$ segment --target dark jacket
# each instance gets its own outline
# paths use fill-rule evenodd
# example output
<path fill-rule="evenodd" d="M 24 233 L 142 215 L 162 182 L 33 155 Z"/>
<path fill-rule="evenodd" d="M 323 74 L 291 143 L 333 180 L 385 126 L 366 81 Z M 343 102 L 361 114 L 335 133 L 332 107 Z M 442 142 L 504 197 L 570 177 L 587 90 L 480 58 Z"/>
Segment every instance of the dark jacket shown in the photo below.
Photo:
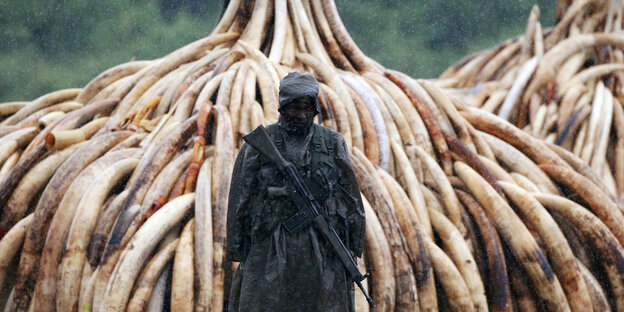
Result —
<path fill-rule="evenodd" d="M 226 253 L 228 260 L 241 262 L 235 276 L 230 297 L 230 311 L 353 311 L 353 284 L 348 280 L 344 266 L 329 244 L 313 226 L 294 235 L 289 234 L 280 223 L 298 211 L 289 198 L 277 190 L 284 186 L 284 178 L 275 166 L 246 143 L 241 149 L 236 160 L 230 188 L 227 227 L 227 246 Z M 313 125 L 307 137 L 295 138 L 288 137 L 278 124 L 267 126 L 267 131 L 284 157 L 295 164 L 314 196 L 324 208 L 322 212 L 354 255 L 361 256 L 365 226 L 365 218 L 359 188 L 350 164 L 348 151 L 342 135 L 321 125 Z"/>

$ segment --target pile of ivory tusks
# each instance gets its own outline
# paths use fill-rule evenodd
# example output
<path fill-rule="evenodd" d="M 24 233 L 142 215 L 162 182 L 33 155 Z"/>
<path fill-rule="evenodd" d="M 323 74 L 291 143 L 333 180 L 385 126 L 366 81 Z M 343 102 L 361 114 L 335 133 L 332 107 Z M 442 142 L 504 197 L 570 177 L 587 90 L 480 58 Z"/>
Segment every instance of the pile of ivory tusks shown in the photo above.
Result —
<path fill-rule="evenodd" d="M 258 125 L 276 122 L 279 80 L 292 70 L 313 73 L 321 83 L 320 100 L 322 111 L 317 121 L 342 133 L 351 152 L 351 161 L 361 188 L 367 217 L 366 247 L 361 267 L 372 274 L 366 285 L 377 305 L 372 311 L 513 311 L 597 311 L 624 310 L 624 215 L 612 188 L 580 158 L 565 149 L 533 137 L 497 116 L 462 103 L 471 101 L 472 94 L 445 91 L 438 86 L 450 80 L 422 81 L 385 68 L 365 56 L 356 46 L 341 21 L 333 1 L 307 0 L 242 1 L 230 0 L 212 34 L 158 59 L 125 63 L 103 72 L 82 88 L 49 93 L 33 101 L 0 104 L 0 236 L 0 305 L 7 311 L 162 311 L 165 304 L 175 311 L 223 311 L 235 265 L 224 260 L 225 226 L 231 170 L 243 136 Z M 355 291 L 357 311 L 368 311 L 368 305 L 359 291 Z M 560 23 L 583 22 L 581 17 L 569 18 L 567 13 Z M 591 35 L 602 43 L 612 35 Z M 610 8 L 591 4 L 596 11 Z M 567 12 L 579 6 L 574 1 Z"/>
<path fill-rule="evenodd" d="M 560 0 L 558 22 L 555 27 L 542 31 L 539 21 L 540 11 L 536 5 L 530 14 L 525 34 L 515 39 L 506 41 L 491 49 L 473 54 L 450 68 L 441 77 L 440 86 L 457 89 L 451 91 L 471 105 L 499 116 L 536 137 L 569 150 L 589 165 L 604 182 L 608 189 L 622 200 L 624 196 L 624 57 L 623 15 L 624 7 L 622 1 L 602 1 L 580 0 L 567 4 Z"/>

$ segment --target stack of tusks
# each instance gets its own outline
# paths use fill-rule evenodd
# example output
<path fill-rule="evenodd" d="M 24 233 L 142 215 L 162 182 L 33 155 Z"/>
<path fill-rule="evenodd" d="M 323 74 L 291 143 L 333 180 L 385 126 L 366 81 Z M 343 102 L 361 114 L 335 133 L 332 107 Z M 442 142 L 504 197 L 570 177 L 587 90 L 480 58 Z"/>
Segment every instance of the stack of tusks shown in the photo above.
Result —
<path fill-rule="evenodd" d="M 562 6 L 557 17 L 560 21 L 554 28 L 542 31 L 539 20 L 540 11 L 536 5 L 531 12 L 525 34 L 518 38 L 506 41 L 491 49 L 468 56 L 442 74 L 438 85 L 449 88 L 449 92 L 464 99 L 468 103 L 505 119 L 533 136 L 567 149 L 590 166 L 603 181 L 610 192 L 615 194 L 620 200 L 624 199 L 624 41 L 622 26 L 623 1 L 596 1 L 582 0 L 573 2 L 564 13 Z"/>
<path fill-rule="evenodd" d="M 166 301 L 174 311 L 223 311 L 235 264 L 224 261 L 225 225 L 230 178 L 235 156 L 244 135 L 258 125 L 276 122 L 278 81 L 292 70 L 313 73 L 321 83 L 320 99 L 322 111 L 317 121 L 342 133 L 351 152 L 351 161 L 361 187 L 367 218 L 366 249 L 360 265 L 372 274 L 367 286 L 378 306 L 373 311 L 507 311 L 518 310 L 595 311 L 624 310 L 624 215 L 612 187 L 575 154 L 524 133 L 501 118 L 466 104 L 473 95 L 442 90 L 439 86 L 460 85 L 476 78 L 470 61 L 443 80 L 423 81 L 384 68 L 361 53 L 347 32 L 332 1 L 310 0 L 230 0 L 212 34 L 154 61 L 132 61 L 106 70 L 81 89 L 58 90 L 30 102 L 0 103 L 0 227 L 0 301 L 7 311 L 162 311 Z M 546 39 L 584 21 L 576 0 Z M 592 3 L 593 13 L 605 17 L 616 30 L 621 23 L 621 7 Z M 523 101 L 529 99 L 553 78 L 540 62 L 529 91 Z M 611 34 L 577 36 L 622 48 Z M 555 45 L 542 58 L 549 59 L 552 51 L 570 52 L 568 38 Z M 356 291 L 356 310 L 368 311 L 365 299 Z M 491 77 L 503 71 L 487 65 Z M 494 59 L 508 49 L 501 47 Z M 563 12 L 568 2 L 559 1 Z"/>

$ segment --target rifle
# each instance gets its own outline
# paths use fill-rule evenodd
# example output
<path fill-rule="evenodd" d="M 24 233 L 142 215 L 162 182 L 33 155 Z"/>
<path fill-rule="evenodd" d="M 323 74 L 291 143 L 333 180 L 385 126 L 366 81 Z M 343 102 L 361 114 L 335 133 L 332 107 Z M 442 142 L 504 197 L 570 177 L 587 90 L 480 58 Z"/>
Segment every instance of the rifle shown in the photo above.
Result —
<path fill-rule="evenodd" d="M 308 227 L 310 224 L 315 223 L 320 231 L 330 243 L 336 253 L 345 266 L 351 280 L 357 284 L 371 307 L 376 307 L 374 302 L 364 289 L 361 282 L 369 276 L 369 273 L 363 274 L 359 271 L 357 264 L 334 229 L 327 221 L 323 215 L 319 213 L 321 207 L 307 187 L 305 183 L 294 165 L 283 158 L 262 125 L 259 125 L 255 130 L 243 137 L 244 141 L 255 149 L 261 154 L 271 160 L 286 177 L 289 183 L 286 186 L 288 195 L 299 210 L 292 216 L 286 220 L 283 224 L 289 233 L 294 234 Z"/>

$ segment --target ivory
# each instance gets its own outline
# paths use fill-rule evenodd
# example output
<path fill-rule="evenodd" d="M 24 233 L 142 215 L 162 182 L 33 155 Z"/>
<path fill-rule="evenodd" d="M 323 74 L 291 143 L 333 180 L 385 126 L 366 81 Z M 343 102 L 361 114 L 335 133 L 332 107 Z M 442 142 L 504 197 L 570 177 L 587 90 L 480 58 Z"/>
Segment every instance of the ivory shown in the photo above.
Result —
<path fill-rule="evenodd" d="M 9 173 L 15 165 L 20 157 L 20 153 L 18 152 L 14 152 L 14 153 L 10 155 L 2 165 L 0 169 L 0 181 L 2 181 Z"/>
<path fill-rule="evenodd" d="M 0 116 L 4 116 L 13 114 L 15 113 L 24 107 L 29 103 L 27 102 L 20 101 L 16 101 L 14 102 L 8 102 L 0 104 Z"/>
<path fill-rule="evenodd" d="M 233 136 L 237 145 L 239 139 L 238 132 L 241 118 L 240 113 L 243 105 L 245 84 L 248 76 L 255 74 L 249 70 L 249 66 L 244 63 L 240 67 L 236 74 L 232 88 L 231 94 L 229 100 L 229 104 L 228 109 L 230 112 L 231 122 L 232 124 Z"/>
<path fill-rule="evenodd" d="M 0 222 L 0 226 L 8 227 L 22 218 L 28 207 L 33 199 L 34 194 L 38 193 L 40 189 L 44 187 L 47 182 L 52 176 L 57 169 L 81 144 L 76 145 L 65 149 L 54 154 L 46 158 L 30 170 L 21 180 L 12 194 L 9 198 L 4 207 L 4 212 Z"/>
<path fill-rule="evenodd" d="M 176 109 L 171 118 L 166 122 L 169 124 L 183 122 L 193 114 L 197 114 L 196 113 L 202 105 L 207 105 L 208 103 L 204 102 L 202 103 L 197 101 L 199 94 L 209 78 L 210 78 L 211 74 L 210 72 L 203 75 L 195 81 L 193 83 L 182 95 L 176 102 L 174 105 Z"/>
<path fill-rule="evenodd" d="M 147 192 L 142 202 L 142 210 L 147 210 L 149 206 L 153 204 L 161 196 L 166 197 L 173 186 L 177 177 L 186 169 L 191 161 L 192 149 L 189 149 L 178 155 L 163 168 L 157 176 Z"/>
<path fill-rule="evenodd" d="M 585 51 L 581 51 L 569 57 L 561 66 L 560 70 L 556 76 L 556 81 L 558 85 L 563 86 L 569 83 L 570 80 L 582 67 L 587 58 L 587 54 Z M 558 93 L 562 95 L 565 94 L 564 90 L 559 90 Z"/>
<path fill-rule="evenodd" d="M 194 275 L 195 271 L 194 264 L 194 239 L 193 235 L 194 231 L 194 219 L 191 219 L 183 229 L 176 249 L 172 275 L 171 306 L 171 311 L 189 312 L 193 312 L 195 299 L 194 294 Z"/>
<path fill-rule="evenodd" d="M 75 178 L 89 163 L 98 158 L 116 144 L 128 136 L 129 132 L 116 132 L 100 136 L 83 145 L 72 154 L 58 169 L 45 188 L 35 209 L 33 223 L 29 229 L 20 260 L 17 285 L 16 286 L 14 307 L 26 309 L 30 303 L 30 294 L 33 290 L 39 265 L 39 259 L 43 250 L 50 223 L 54 216 L 65 192 L 69 187 Z"/>
<path fill-rule="evenodd" d="M 535 287 L 545 291 L 537 291 L 538 296 L 544 300 L 546 305 L 553 309 L 565 311 L 570 309 L 558 279 L 552 275 L 552 270 L 528 230 L 501 196 L 472 169 L 460 161 L 454 163 L 455 170 L 487 212 L 503 238 L 516 252 L 520 257 L 521 262 L 527 272 Z"/>
<path fill-rule="evenodd" d="M 351 72 L 355 72 L 354 68 L 341 49 L 333 34 L 326 16 L 320 0 L 312 0 L 311 2 L 312 10 L 314 14 L 317 30 L 327 49 L 330 56 L 336 67 Z"/>
<path fill-rule="evenodd" d="M 219 93 L 218 91 L 216 102 L 215 100 L 215 105 L 220 105 L 225 107 L 229 106 L 232 88 L 233 83 L 239 68 L 240 68 L 241 63 L 236 63 L 229 68 L 225 73 L 224 77 L 219 87 Z"/>
<path fill-rule="evenodd" d="M 360 188 L 364 195 L 369 198 L 378 217 L 388 241 L 394 260 L 395 277 L 397 281 L 397 305 L 399 309 L 406 308 L 413 310 L 413 306 L 417 305 L 416 290 L 416 284 L 412 269 L 408 259 L 404 239 L 392 208 L 392 201 L 388 192 L 376 171 L 359 150 L 355 149 L 353 154 L 357 155 L 351 159 L 355 174 L 359 181 L 361 181 Z"/>
<path fill-rule="evenodd" d="M 483 242 L 488 265 L 487 270 L 488 274 L 486 283 L 488 304 L 493 311 L 512 311 L 512 300 L 510 290 L 510 286 L 502 245 L 500 241 L 499 236 L 490 219 L 481 206 L 473 196 L 463 191 L 456 189 L 456 194 L 474 220 L 475 226 L 481 234 L 481 239 Z"/>
<path fill-rule="evenodd" d="M 44 129 L 51 124 L 57 120 L 63 117 L 66 113 L 58 111 L 56 112 L 52 112 L 45 115 L 41 117 L 38 121 L 37 126 L 39 130 L 40 131 Z"/>
<path fill-rule="evenodd" d="M 23 241 L 28 228 L 32 222 L 33 214 L 31 214 L 22 219 L 12 227 L 12 228 L 0 241 L 0 287 L 4 287 L 8 269 L 10 268 L 10 264 Z"/>
<path fill-rule="evenodd" d="M 159 312 L 163 310 L 164 304 L 167 279 L 171 272 L 170 268 L 166 267 L 161 274 L 158 279 L 156 283 L 148 304 L 145 311 L 152 312 Z"/>
<path fill-rule="evenodd" d="M 366 155 L 375 165 L 379 165 L 379 145 L 373 119 L 368 109 L 359 96 L 350 88 L 349 92 L 354 101 L 362 129 L 362 134 L 364 146 L 364 151 Z M 325 105 L 321 110 L 330 111 Z M 324 123 L 332 120 L 327 118 L 323 120 Z M 317 118 L 321 119 L 322 115 Z"/>
<path fill-rule="evenodd" d="M 431 262 L 437 277 L 445 291 L 448 297 L 449 303 L 452 308 L 458 311 L 474 311 L 474 305 L 470 297 L 469 291 L 467 286 L 461 275 L 449 257 L 434 243 L 430 240 L 426 240 L 428 250 L 431 256 Z"/>
<path fill-rule="evenodd" d="M 138 279 L 132 293 L 131 299 L 128 304 L 126 311 L 132 312 L 145 311 L 148 306 L 152 294 L 161 274 L 165 272 L 165 266 L 174 255 L 179 239 L 175 239 L 159 250 L 145 267 Z"/>
<path fill-rule="evenodd" d="M 224 32 L 231 26 L 232 22 L 236 15 L 236 13 L 240 6 L 241 0 L 233 0 L 229 1 L 227 7 L 223 10 L 221 19 L 220 19 L 218 24 L 216 25 L 211 34 L 215 34 Z"/>
<path fill-rule="evenodd" d="M 75 110 L 68 113 L 63 117 L 47 127 L 36 136 L 25 149 L 23 153 L 27 153 L 34 149 L 41 143 L 45 141 L 46 136 L 53 130 L 66 130 L 80 127 L 100 114 L 109 114 L 120 100 L 117 98 L 111 98 L 99 101 Z M 101 127 L 104 129 L 107 127 Z"/>
<path fill-rule="evenodd" d="M 79 203 L 70 229 L 65 249 L 65 254 L 59 268 L 59 272 L 57 298 L 57 311 L 69 310 L 78 305 L 81 278 L 87 278 L 81 276 L 83 266 L 86 262 L 86 250 L 90 241 L 97 220 L 97 216 L 104 200 L 114 185 L 122 178 L 131 172 L 136 166 L 139 160 L 130 158 L 121 160 L 110 166 L 103 172 L 97 176 L 96 181 L 85 193 Z"/>
<path fill-rule="evenodd" d="M 145 90 L 153 85 L 157 80 L 176 67 L 184 63 L 201 57 L 204 52 L 221 43 L 226 42 L 238 37 L 238 33 L 226 33 L 224 34 L 216 34 L 196 41 L 171 53 L 165 57 L 153 68 L 145 74 L 119 104 L 117 111 L 117 115 L 125 115 L 129 110 L 132 104 L 142 95 Z"/>
<path fill-rule="evenodd" d="M 442 92 L 443 91 L 433 84 L 424 80 L 418 81 L 441 109 L 448 118 L 454 130 L 447 134 L 451 135 L 456 132 L 457 136 L 473 153 L 476 149 L 468 132 L 466 123 L 459 114 L 456 107 L 449 97 Z"/>
<path fill-rule="evenodd" d="M 399 106 L 388 92 L 387 92 L 380 86 L 369 80 L 368 82 L 377 93 L 385 105 L 380 107 L 383 114 L 387 114 L 390 119 L 395 126 L 403 146 L 406 148 L 409 153 L 411 147 L 416 144 L 410 125 L 406 117 L 401 111 Z M 410 155 L 413 160 L 413 155 Z"/>
<path fill-rule="evenodd" d="M 502 50 L 487 63 L 481 70 L 478 77 L 478 81 L 487 81 L 491 80 L 494 76 L 497 70 L 498 70 L 514 56 L 522 46 L 518 40 L 511 42 L 506 42 L 502 44 Z"/>
<path fill-rule="evenodd" d="M 599 283 L 589 270 L 579 261 L 577 261 L 589 290 L 592 301 L 592 307 L 594 312 L 603 311 L 610 311 L 610 307 L 603 289 L 602 288 Z"/>
<path fill-rule="evenodd" d="M 413 169 L 410 164 L 406 154 L 400 147 L 399 143 L 393 140 L 392 143 L 393 153 L 399 168 L 397 175 L 397 180 L 401 182 L 406 188 L 410 198 L 411 203 L 413 207 L 424 232 L 431 238 L 433 238 L 433 233 L 429 217 L 421 190 L 420 191 L 419 183 Z"/>
<path fill-rule="evenodd" d="M 196 311 L 208 311 L 210 307 L 212 293 L 213 257 L 213 240 L 212 235 L 213 231 L 212 218 L 211 191 L 211 159 L 209 157 L 203 164 L 199 172 L 197 183 L 197 194 L 195 202 L 195 237 L 200 239 L 196 239 L 194 245 L 195 251 L 195 264 L 197 279 L 197 290 Z"/>
<path fill-rule="evenodd" d="M 269 19 L 267 16 L 270 16 L 271 10 L 269 6 L 270 1 L 260 1 L 254 3 L 253 10 L 251 17 L 247 23 L 243 32 L 239 38 L 250 43 L 250 45 L 256 49 L 259 49 L 262 42 Z"/>
<path fill-rule="evenodd" d="M 1 122 L 0 121 L 0 126 L 13 125 L 17 123 L 31 114 L 41 109 L 57 103 L 58 103 L 74 99 L 81 90 L 82 89 L 66 89 L 53 92 L 42 96 L 29 103 L 22 108 L 17 112 L 11 116 Z"/>
<path fill-rule="evenodd" d="M 94 274 L 92 307 L 97 311 L 100 309 L 105 291 L 109 280 L 116 266 L 122 251 L 120 246 L 125 246 L 130 238 L 122 241 L 124 237 L 133 235 L 127 235 L 130 227 L 134 219 L 140 215 L 140 206 L 137 204 L 126 208 L 121 211 L 114 225 L 109 238 L 103 251 L 101 260 L 98 268 Z"/>
<path fill-rule="evenodd" d="M 379 271 L 380 278 L 372 280 L 371 287 L 378 289 L 370 294 L 381 311 L 393 311 L 396 303 L 395 288 L 396 290 L 396 281 L 393 272 L 394 270 L 392 261 L 388 261 L 392 256 L 388 243 L 383 234 L 382 227 L 370 203 L 367 201 L 365 196 L 362 196 L 364 209 L 368 219 L 366 223 L 366 228 L 365 253 L 370 265 Z"/>
<path fill-rule="evenodd" d="M 600 172 L 606 161 L 607 144 L 609 144 L 611 128 L 613 117 L 614 104 L 619 105 L 614 102 L 614 97 L 608 89 L 605 89 L 604 94 L 604 101 L 602 109 L 599 113 L 601 117 L 602 121 L 597 127 L 596 140 L 596 149 L 593 153 L 590 165 L 596 172 Z"/>
<path fill-rule="evenodd" d="M 273 39 L 271 45 L 271 51 L 269 55 L 269 60 L 274 63 L 279 63 L 282 58 L 283 49 L 285 44 L 286 36 L 287 22 L 286 24 L 287 16 L 287 7 L 286 0 L 276 0 L 274 12 L 275 16 L 274 22 Z"/>
<path fill-rule="evenodd" d="M 249 60 L 248 64 L 256 72 L 256 76 L 257 82 L 260 90 L 262 101 L 263 115 L 267 118 L 268 122 L 273 123 L 277 122 L 278 116 L 278 96 L 277 92 L 278 90 L 278 86 L 274 85 L 268 73 L 255 61 Z"/>
<path fill-rule="evenodd" d="M 523 59 L 528 59 L 530 56 L 531 48 L 534 44 L 535 35 L 538 21 L 540 16 L 540 11 L 539 6 L 533 4 L 528 20 L 524 36 L 522 37 L 521 44 L 521 54 L 523 57 Z"/>
<path fill-rule="evenodd" d="M 228 50 L 224 48 L 220 49 L 214 49 L 205 56 L 195 62 L 182 74 L 182 78 L 174 80 L 170 86 L 168 86 L 167 91 L 163 95 L 163 99 L 156 109 L 156 115 L 161 115 L 165 113 L 167 108 L 172 104 L 177 92 L 178 94 L 186 83 L 190 83 L 187 79 L 196 75 L 203 68 L 208 66 L 221 57 L 226 54 Z"/>
<path fill-rule="evenodd" d="M 15 234 L 21 230 L 25 246 L 0 255 L 0 259 L 19 257 L 14 290 L 8 308 L 16 310 L 136 310 L 163 311 L 165 298 L 173 297 L 173 308 L 185 306 L 199 311 L 222 310 L 233 266 L 225 262 L 225 224 L 231 171 L 244 135 L 260 124 L 276 122 L 279 82 L 290 71 L 309 72 L 321 82 L 321 113 L 315 121 L 341 131 L 352 150 L 351 160 L 362 190 L 367 220 L 366 265 L 373 275 L 368 289 L 379 306 L 371 311 L 434 311 L 441 309 L 509 311 L 513 309 L 586 310 L 624 307 L 624 281 L 619 273 L 624 253 L 621 245 L 624 142 L 624 115 L 621 103 L 622 72 L 621 4 L 611 1 L 559 1 L 561 19 L 554 28 L 542 30 L 534 7 L 521 38 L 510 39 L 492 48 L 463 58 L 437 79 L 418 80 L 385 68 L 362 53 L 346 32 L 333 1 L 310 0 L 229 1 L 213 33 L 159 59 L 129 62 L 104 71 L 81 89 L 59 90 L 32 101 L 0 104 L 0 204 L 0 249 L 9 237 L 18 246 Z M 46 136 L 75 132 L 90 129 L 79 144 L 46 147 Z M 30 207 L 35 209 L 28 229 L 17 226 Z M 596 256 L 587 271 L 574 257 L 590 265 L 589 248 Z M 43 118 L 40 130 L 20 130 L 22 125 L 35 126 Z M 167 264 L 178 248 L 174 268 Z M 90 130 L 99 118 L 109 119 Z M 5 290 L 15 282 L 4 281 Z M 173 290 L 165 284 L 174 280 Z"/>
<path fill-rule="evenodd" d="M 623 292 L 624 288 L 623 280 L 621 274 L 617 273 L 615 268 L 623 263 L 623 259 L 624 250 L 621 245 L 617 243 L 617 239 L 601 221 L 585 208 L 567 199 L 546 194 L 531 194 L 541 203 L 549 209 L 555 211 L 561 215 L 579 231 L 590 241 L 595 244 L 597 252 L 602 260 L 613 290 L 617 309 L 621 309 L 624 302 Z"/>
<path fill-rule="evenodd" d="M 536 67 L 539 60 L 536 56 L 527 61 L 524 65 L 518 77 L 515 81 L 499 110 L 498 115 L 501 118 L 509 120 L 511 112 L 520 97 L 520 93 L 524 88 L 528 82 Z"/>
<path fill-rule="evenodd" d="M 406 194 L 402 190 L 400 185 L 384 170 L 378 169 L 377 171 L 382 179 L 391 196 L 400 226 L 406 238 L 406 242 L 412 261 L 416 274 L 418 297 L 418 302 L 421 310 L 428 311 L 426 310 L 435 309 L 437 305 L 435 291 L 435 285 L 429 257 L 426 249 L 425 234 L 418 221 L 418 219 L 411 204 Z"/>
<path fill-rule="evenodd" d="M 587 82 L 616 71 L 624 71 L 624 64 L 602 64 L 600 65 L 596 65 L 586 69 L 578 73 L 565 82 L 565 84 L 561 88 L 560 93 L 564 94 L 570 90 L 574 85 L 579 84 L 583 85 Z"/>
<path fill-rule="evenodd" d="M 451 185 L 446 176 L 440 167 L 422 148 L 415 146 L 416 155 L 420 158 L 431 177 L 432 177 L 435 184 L 434 188 L 443 195 L 443 199 L 445 208 L 445 212 L 448 217 L 464 236 L 466 235 L 467 231 L 461 220 L 461 210 L 459 201 L 454 193 Z"/>
<path fill-rule="evenodd" d="M 430 213 L 433 226 L 439 234 L 443 242 L 444 249 L 457 268 L 463 279 L 470 294 L 474 307 L 475 311 L 487 311 L 487 303 L 484 286 L 478 271 L 475 260 L 471 252 L 462 235 L 456 227 L 442 214 L 432 209 Z"/>
<path fill-rule="evenodd" d="M 92 301 L 93 292 L 92 292 L 97 271 L 97 266 L 100 262 L 103 250 L 112 230 L 114 224 L 121 211 L 122 205 L 128 195 L 128 191 L 126 190 L 115 196 L 106 210 L 102 212 L 98 218 L 97 224 L 94 230 L 89 248 L 87 252 L 87 260 L 94 271 L 91 278 L 89 289 L 91 292 L 89 296 L 89 301 Z M 81 298 L 85 297 L 84 293 L 81 289 Z"/>
<path fill-rule="evenodd" d="M 110 152 L 99 158 L 86 167 L 72 182 L 63 196 L 51 221 L 49 227 L 48 234 L 45 238 L 38 269 L 37 282 L 32 299 L 33 305 L 41 306 L 43 310 L 53 310 L 55 306 L 54 302 L 57 289 L 57 281 L 59 265 L 62 259 L 61 256 L 62 246 L 65 246 L 75 212 L 84 193 L 100 172 L 105 170 L 108 166 L 118 161 L 132 156 L 136 151 L 135 149 L 128 149 L 115 152 Z M 75 270 L 83 270 L 82 265 Z M 80 242 L 84 244 L 89 242 Z"/>
<path fill-rule="evenodd" d="M 379 161 L 381 167 L 387 170 L 389 169 L 390 148 L 386 125 L 382 114 L 378 104 L 376 104 L 382 102 L 371 89 L 369 85 L 364 82 L 358 81 L 357 76 L 352 76 L 345 74 L 340 74 L 340 76 L 348 86 L 352 88 L 360 97 L 370 112 L 376 129 L 380 152 Z"/>
<path fill-rule="evenodd" d="M 213 129 L 213 136 L 215 144 L 213 166 L 211 171 L 212 175 L 210 184 L 212 216 L 213 240 L 213 280 L 211 304 L 212 309 L 222 310 L 223 300 L 226 293 L 226 289 L 224 289 L 225 268 L 225 247 L 227 210 L 229 189 L 230 187 L 228 181 L 230 181 L 234 164 L 234 140 L 232 136 L 232 131 L 231 124 L 227 109 L 219 106 L 214 106 L 210 112 L 211 117 L 216 125 Z"/>
<path fill-rule="evenodd" d="M 624 245 L 624 229 L 622 229 L 621 224 L 624 224 L 624 215 L 615 202 L 611 198 L 588 179 L 573 170 L 550 164 L 544 164 L 539 167 L 555 180 L 575 190 L 591 208 L 594 213 L 605 223 L 617 238 L 620 243 Z"/>
<path fill-rule="evenodd" d="M 274 86 L 279 86 L 280 80 L 278 76 L 277 70 L 271 64 L 269 60 L 260 50 L 252 48 L 249 44 L 244 41 L 240 40 L 237 42 L 242 46 L 246 53 L 254 59 L 264 69 L 268 76 Z"/>
<path fill-rule="evenodd" d="M 560 42 L 546 53 L 539 63 L 535 73 L 535 77 L 528 86 L 523 98 L 524 102 L 528 101 L 529 96 L 534 93 L 548 81 L 555 77 L 555 70 L 560 67 L 561 63 L 573 54 L 585 48 L 597 45 L 612 45 L 618 48 L 624 47 L 624 39 L 612 34 L 597 34 L 585 35 L 583 34 L 566 39 Z M 582 3 L 587 1 L 576 1 L 575 3 Z"/>
<path fill-rule="evenodd" d="M 539 235 L 544 244 L 551 264 L 556 275 L 560 279 L 571 309 L 575 311 L 581 311 L 586 310 L 591 304 L 590 296 L 581 272 L 576 263 L 576 259 L 562 232 L 555 221 L 541 204 L 528 193 L 519 187 L 509 183 L 502 181 L 499 183 L 506 193 L 516 205 L 526 220 L 536 228 Z"/>
<path fill-rule="evenodd" d="M 331 88 L 324 84 L 321 84 L 320 87 L 321 92 L 325 95 L 328 101 L 335 118 L 337 127 L 335 130 L 343 134 L 347 148 L 353 148 L 352 141 L 353 138 L 351 130 L 349 117 L 344 103 L 339 97 Z"/>
<path fill-rule="evenodd" d="M 22 147 L 37 134 L 38 130 L 36 127 L 28 127 L 23 129 L 14 131 L 11 133 L 1 138 L 0 139 L 0 164 L 5 162 L 7 158 L 17 150 L 17 149 Z"/>
<path fill-rule="evenodd" d="M 76 102 L 86 104 L 98 93 L 109 85 L 122 78 L 133 74 L 144 68 L 152 63 L 152 61 L 132 61 L 127 63 L 121 64 L 111 68 L 103 72 L 91 80 L 76 97 Z"/>
<path fill-rule="evenodd" d="M 338 14 L 337 9 L 333 1 L 322 1 L 324 11 L 330 27 L 337 41 L 341 46 L 344 52 L 353 63 L 359 72 L 373 71 L 377 70 L 370 60 L 362 53 L 348 33 Z"/>
<path fill-rule="evenodd" d="M 134 236 L 120 257 L 119 262 L 115 268 L 106 288 L 102 302 L 101 311 L 123 311 L 129 298 L 131 289 L 142 265 L 158 241 L 175 225 L 179 222 L 192 206 L 194 197 L 194 193 L 190 193 L 179 197 L 175 199 L 156 212 L 140 229 Z"/>
<path fill-rule="evenodd" d="M 62 112 L 66 113 L 83 107 L 83 105 L 74 101 L 68 101 L 46 107 L 31 114 L 27 117 L 17 123 L 17 125 L 26 126 L 32 126 L 37 124 L 37 120 L 46 115 L 55 112 Z"/>
<path fill-rule="evenodd" d="M 54 150 L 63 149 L 64 147 L 84 141 L 90 137 L 104 125 L 108 121 L 108 117 L 103 117 L 94 120 L 88 123 L 79 129 L 69 130 L 54 131 L 50 133 L 46 136 L 46 144 L 49 150 Z"/>

